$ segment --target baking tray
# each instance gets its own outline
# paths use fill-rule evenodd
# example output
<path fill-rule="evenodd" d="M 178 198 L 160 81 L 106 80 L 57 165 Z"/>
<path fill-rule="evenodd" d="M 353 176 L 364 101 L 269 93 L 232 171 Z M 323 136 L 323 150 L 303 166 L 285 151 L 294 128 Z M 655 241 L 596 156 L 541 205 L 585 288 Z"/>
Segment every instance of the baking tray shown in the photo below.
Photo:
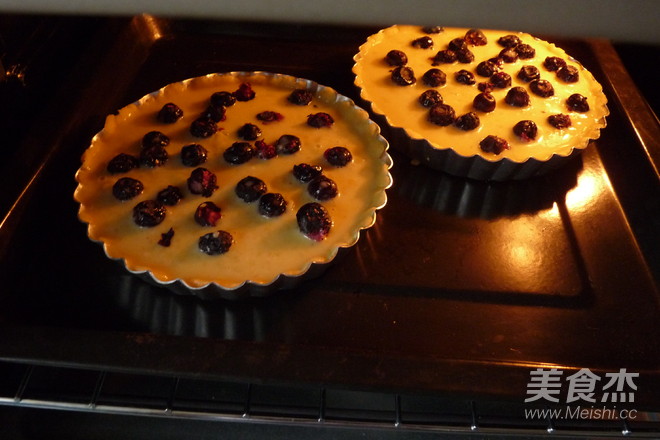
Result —
<path fill-rule="evenodd" d="M 638 407 L 660 407 L 660 297 L 657 286 L 659 195 L 657 121 L 635 89 L 610 43 L 599 41 L 555 41 L 583 63 L 603 84 L 612 104 L 607 130 L 576 161 L 550 175 L 522 182 L 485 183 L 456 178 L 415 165 L 394 151 L 394 184 L 373 228 L 364 234 L 358 244 L 319 279 L 262 299 L 241 302 L 209 301 L 178 295 L 135 278 L 104 256 L 99 246 L 89 241 L 72 196 L 81 155 L 94 133 L 102 127 L 105 115 L 166 84 L 216 71 L 264 70 L 308 78 L 355 98 L 351 65 L 358 46 L 377 29 L 285 24 L 197 22 L 141 17 L 111 19 L 101 30 L 59 94 L 70 98 L 45 111 L 43 131 L 33 132 L 22 154 L 40 157 L 31 168 L 5 166 L 2 172 L 20 187 L 0 227 L 0 360 L 260 383 L 306 384 L 364 390 L 426 393 L 523 401 L 532 368 L 588 369 L 598 374 L 625 369 L 640 373 L 635 397 Z"/>

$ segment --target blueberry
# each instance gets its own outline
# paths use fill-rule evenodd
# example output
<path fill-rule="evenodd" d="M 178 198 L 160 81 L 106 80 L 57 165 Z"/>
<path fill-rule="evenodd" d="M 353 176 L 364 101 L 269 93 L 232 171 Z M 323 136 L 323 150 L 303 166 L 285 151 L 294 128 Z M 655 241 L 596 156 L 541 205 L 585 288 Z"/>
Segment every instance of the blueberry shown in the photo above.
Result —
<path fill-rule="evenodd" d="M 306 163 L 302 163 L 293 166 L 292 172 L 295 178 L 299 181 L 303 183 L 307 183 L 314 179 L 322 174 L 322 167 L 318 166 L 314 166 Z"/>
<path fill-rule="evenodd" d="M 458 117 L 453 124 L 458 128 L 465 131 L 469 131 L 475 129 L 479 126 L 480 122 L 479 118 L 477 114 L 473 112 L 470 112 Z"/>
<path fill-rule="evenodd" d="M 167 103 L 160 109 L 157 115 L 157 120 L 164 123 L 170 124 L 174 123 L 180 119 L 183 115 L 183 110 L 174 103 Z"/>
<path fill-rule="evenodd" d="M 474 75 L 470 72 L 464 69 L 460 69 L 462 70 L 458 70 L 455 74 L 455 77 L 456 81 L 462 84 L 468 85 L 472 85 L 476 83 L 476 81 Z"/>
<path fill-rule="evenodd" d="M 235 194 L 246 203 L 254 202 L 267 192 L 267 186 L 265 182 L 258 178 L 251 176 L 247 176 L 238 182 L 235 188 Z"/>
<path fill-rule="evenodd" d="M 499 66 L 495 63 L 491 61 L 487 60 L 479 63 L 476 68 L 476 73 L 481 76 L 486 77 L 491 77 L 492 75 L 500 70 Z"/>
<path fill-rule="evenodd" d="M 321 241 L 328 235 L 332 226 L 332 220 L 324 206 L 316 202 L 312 202 L 304 205 L 299 209 L 296 215 L 297 223 L 300 231 L 307 237 L 315 241 Z"/>
<path fill-rule="evenodd" d="M 181 150 L 181 161 L 184 166 L 196 167 L 206 162 L 208 153 L 206 149 L 200 144 L 193 143 L 183 146 Z"/>
<path fill-rule="evenodd" d="M 574 83 L 579 81 L 579 72 L 577 68 L 573 66 L 568 65 L 561 67 L 557 70 L 556 74 L 559 79 L 566 83 Z"/>
<path fill-rule="evenodd" d="M 201 226 L 215 226 L 222 216 L 222 212 L 221 208 L 217 206 L 213 201 L 207 201 L 200 204 L 197 208 L 194 215 L 194 220 Z"/>
<path fill-rule="evenodd" d="M 408 57 L 403 51 L 399 50 L 391 50 L 386 54 L 385 59 L 386 63 L 391 66 L 402 66 L 408 63 Z"/>
<path fill-rule="evenodd" d="M 457 61 L 457 54 L 454 50 L 446 49 L 438 52 L 432 60 L 432 65 L 436 66 L 440 64 L 449 64 L 453 63 Z"/>
<path fill-rule="evenodd" d="M 313 197 L 318 200 L 322 201 L 332 199 L 338 195 L 338 189 L 336 183 L 331 179 L 323 175 L 320 175 L 309 182 L 308 187 L 308 193 Z"/>
<path fill-rule="evenodd" d="M 123 201 L 131 199 L 142 193 L 144 189 L 144 186 L 141 181 L 128 177 L 122 177 L 116 181 L 112 188 L 112 192 L 115 198 Z"/>
<path fill-rule="evenodd" d="M 156 226 L 162 222 L 166 215 L 166 209 L 163 204 L 155 200 L 148 200 L 138 203 L 133 209 L 133 220 L 138 226 L 147 227 L 152 227 Z"/>
<path fill-rule="evenodd" d="M 455 38 L 451 40 L 448 44 L 448 49 L 457 52 L 464 50 L 468 48 L 464 38 Z"/>
<path fill-rule="evenodd" d="M 221 92 L 216 92 L 211 95 L 210 100 L 212 106 L 219 107 L 228 107 L 234 105 L 236 99 L 232 93 L 225 91 L 219 91 Z"/>
<path fill-rule="evenodd" d="M 274 145 L 268 144 L 262 140 L 257 140 L 255 143 L 255 147 L 257 152 L 256 155 L 261 159 L 271 159 L 277 156 L 277 151 Z"/>
<path fill-rule="evenodd" d="M 280 137 L 276 142 L 274 146 L 277 154 L 288 155 L 293 154 L 299 151 L 301 147 L 301 141 L 297 136 L 285 134 Z"/>
<path fill-rule="evenodd" d="M 488 113 L 494 111 L 496 106 L 496 101 L 493 95 L 487 92 L 483 92 L 475 96 L 473 100 L 473 107 L 477 110 Z"/>
<path fill-rule="evenodd" d="M 519 57 L 518 54 L 513 47 L 503 48 L 499 53 L 498 56 L 503 62 L 508 63 L 513 63 L 518 60 Z"/>
<path fill-rule="evenodd" d="M 569 115 L 563 114 L 556 114 L 548 116 L 548 122 L 554 127 L 558 129 L 566 128 L 572 125 L 571 119 Z"/>
<path fill-rule="evenodd" d="M 427 34 L 438 34 L 444 31 L 444 28 L 441 26 L 423 26 L 421 31 Z"/>
<path fill-rule="evenodd" d="M 338 146 L 327 149 L 324 153 L 324 158 L 332 165 L 339 167 L 343 167 L 352 161 L 352 154 L 347 148 Z"/>
<path fill-rule="evenodd" d="M 464 39 L 468 45 L 477 46 L 483 46 L 487 44 L 487 38 L 481 30 L 477 29 L 471 29 L 466 32 Z"/>
<path fill-rule="evenodd" d="M 253 141 L 259 138 L 262 133 L 259 127 L 255 125 L 250 123 L 246 123 L 238 129 L 238 136 L 243 139 L 249 141 Z"/>
<path fill-rule="evenodd" d="M 423 107 L 430 108 L 436 105 L 443 103 L 443 99 L 441 95 L 438 91 L 430 89 L 432 90 L 427 90 L 421 94 L 418 100 Z"/>
<path fill-rule="evenodd" d="M 530 100 L 529 95 L 525 89 L 517 86 L 510 89 L 505 97 L 505 102 L 510 105 L 516 107 L 524 107 L 530 104 Z"/>
<path fill-rule="evenodd" d="M 296 105 L 302 105 L 300 106 L 308 105 L 312 100 L 314 95 L 311 91 L 304 89 L 297 89 L 292 91 L 288 97 L 288 101 Z"/>
<path fill-rule="evenodd" d="M 285 117 L 282 114 L 274 111 L 264 111 L 257 114 L 256 117 L 259 121 L 266 123 L 276 122 L 281 120 Z"/>
<path fill-rule="evenodd" d="M 548 71 L 552 71 L 556 72 L 557 71 L 561 68 L 566 66 L 566 61 L 563 59 L 559 57 L 546 57 L 546 58 L 543 63 L 543 65 Z"/>
<path fill-rule="evenodd" d="M 423 36 L 412 41 L 412 46 L 416 48 L 426 49 L 430 49 L 433 48 L 433 40 L 428 36 Z"/>
<path fill-rule="evenodd" d="M 190 132 L 194 137 L 203 138 L 207 138 L 211 136 L 216 133 L 217 129 L 217 125 L 211 118 L 202 116 L 194 121 L 193 122 L 190 127 Z"/>
<path fill-rule="evenodd" d="M 173 206 L 177 204 L 183 197 L 181 190 L 177 187 L 169 184 L 166 188 L 158 192 L 157 196 L 157 200 L 165 205 L 169 206 Z"/>
<path fill-rule="evenodd" d="M 454 122 L 455 118 L 455 113 L 454 109 L 450 106 L 445 104 L 439 104 L 429 109 L 428 120 L 434 124 L 441 126 L 446 126 L 450 125 Z"/>
<path fill-rule="evenodd" d="M 493 74 L 490 78 L 490 82 L 494 87 L 501 88 L 507 88 L 511 86 L 512 81 L 511 77 L 508 73 L 504 72 L 498 72 Z"/>
<path fill-rule="evenodd" d="M 268 217 L 276 217 L 282 215 L 286 211 L 287 203 L 283 196 L 278 193 L 266 193 L 259 199 L 259 203 L 258 210 L 261 215 Z"/>
<path fill-rule="evenodd" d="M 187 180 L 187 184 L 189 191 L 193 194 L 200 194 L 205 197 L 210 197 L 215 190 L 218 189 L 217 182 L 217 178 L 215 174 L 207 169 L 199 167 L 192 171 L 190 176 Z"/>
<path fill-rule="evenodd" d="M 143 148 L 147 148 L 155 146 L 164 147 L 168 146 L 170 142 L 169 137 L 163 133 L 159 131 L 152 131 L 145 134 L 142 139 L 141 144 Z"/>
<path fill-rule="evenodd" d="M 169 156 L 165 148 L 159 145 L 152 145 L 154 146 L 147 147 L 143 149 L 140 154 L 140 163 L 147 167 L 153 168 L 162 166 L 168 162 Z"/>
<path fill-rule="evenodd" d="M 444 85 L 446 82 L 446 74 L 439 69 L 435 68 L 431 68 L 423 74 L 422 79 L 423 83 L 430 87 L 438 87 Z"/>
<path fill-rule="evenodd" d="M 307 124 L 312 127 L 319 128 L 325 127 L 329 127 L 334 124 L 334 120 L 330 114 L 322 112 L 317 113 L 308 115 L 307 120 Z"/>
<path fill-rule="evenodd" d="M 392 70 L 391 75 L 391 79 L 395 84 L 403 86 L 408 86 L 416 83 L 416 80 L 414 72 L 412 68 L 403 66 L 399 66 Z"/>
<path fill-rule="evenodd" d="M 204 112 L 201 112 L 200 119 L 208 119 L 216 123 L 226 120 L 226 108 L 222 106 L 209 105 Z"/>
<path fill-rule="evenodd" d="M 536 124 L 530 120 L 524 120 L 515 124 L 513 128 L 513 132 L 523 140 L 526 141 L 531 141 L 535 139 L 538 131 Z"/>
<path fill-rule="evenodd" d="M 549 81 L 541 79 L 537 79 L 530 83 L 530 90 L 535 94 L 541 97 L 549 97 L 554 95 L 554 89 L 552 85 Z"/>
<path fill-rule="evenodd" d="M 232 235 L 228 232 L 221 230 L 219 230 L 214 232 L 206 234 L 200 237 L 198 243 L 198 247 L 200 251 L 208 255 L 219 255 L 228 252 L 234 241 Z"/>
<path fill-rule="evenodd" d="M 535 50 L 531 45 L 523 43 L 519 43 L 521 44 L 516 45 L 514 49 L 518 55 L 520 59 L 530 59 L 534 57 L 536 53 L 535 54 Z"/>
<path fill-rule="evenodd" d="M 123 153 L 120 153 L 108 162 L 107 171 L 112 174 L 117 174 L 127 172 L 131 170 L 139 167 L 139 160 L 135 157 L 131 155 Z"/>
<path fill-rule="evenodd" d="M 233 94 L 236 100 L 242 102 L 249 101 L 255 98 L 256 92 L 252 88 L 250 83 L 242 83 L 239 87 Z"/>
<path fill-rule="evenodd" d="M 589 105 L 585 96 L 576 93 L 569 96 L 566 101 L 567 107 L 571 110 L 583 113 L 589 111 Z"/>
<path fill-rule="evenodd" d="M 484 152 L 488 152 L 496 154 L 499 154 L 506 149 L 511 148 L 506 140 L 493 135 L 489 135 L 480 142 L 480 147 Z"/>
<path fill-rule="evenodd" d="M 521 42 L 520 38 L 518 36 L 514 35 L 506 35 L 502 37 L 501 37 L 497 40 L 498 44 L 506 48 L 512 48 L 518 46 Z"/>
<path fill-rule="evenodd" d="M 255 156 L 257 152 L 256 148 L 248 142 L 234 142 L 231 146 L 227 148 L 223 154 L 223 158 L 229 163 L 234 164 L 241 164 L 247 162 Z"/>
<path fill-rule="evenodd" d="M 540 72 L 536 66 L 530 65 L 524 65 L 519 71 L 516 77 L 522 80 L 522 81 L 529 82 L 540 78 Z"/>
<path fill-rule="evenodd" d="M 467 49 L 460 50 L 456 52 L 457 56 L 457 60 L 461 63 L 467 64 L 473 62 L 475 58 L 474 54 L 468 49 L 466 48 Z"/>

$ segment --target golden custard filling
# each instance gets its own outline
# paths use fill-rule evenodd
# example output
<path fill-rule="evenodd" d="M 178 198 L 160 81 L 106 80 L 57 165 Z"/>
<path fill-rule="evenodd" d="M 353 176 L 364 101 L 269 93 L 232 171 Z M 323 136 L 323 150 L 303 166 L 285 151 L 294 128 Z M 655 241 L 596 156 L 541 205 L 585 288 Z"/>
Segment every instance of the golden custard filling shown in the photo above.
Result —
<path fill-rule="evenodd" d="M 385 189 L 391 184 L 387 143 L 364 111 L 331 89 L 283 75 L 258 73 L 208 75 L 169 85 L 108 117 L 103 130 L 96 135 L 83 157 L 83 163 L 76 176 L 79 184 L 74 197 L 80 203 L 79 218 L 87 223 L 89 238 L 103 243 L 107 255 L 114 259 L 123 259 L 128 269 L 135 272 L 148 271 L 159 282 L 181 281 L 195 289 L 214 282 L 224 289 L 234 289 L 248 282 L 267 285 L 282 275 L 299 276 L 314 263 L 324 263 L 332 260 L 340 247 L 349 247 L 357 241 L 360 230 L 373 225 L 376 210 L 385 204 Z M 225 106 L 212 134 L 204 133 L 205 124 L 191 130 L 200 115 L 209 113 L 211 95 L 217 92 L 235 93 L 243 88 L 250 89 L 254 97 Z M 326 217 L 322 234 L 304 233 L 296 216 L 300 208 L 309 203 L 322 206 Z M 325 198 L 317 179 L 303 183 L 293 169 L 302 164 L 322 171 L 321 175 L 335 183 L 337 192 Z M 181 197 L 176 203 L 160 205 L 156 221 L 153 212 L 135 214 L 135 207 L 142 203 L 153 203 L 167 187 Z M 153 132 L 161 133 L 170 141 L 162 147 L 167 153 L 165 160 L 157 154 L 144 159 L 144 135 Z M 119 154 L 138 158 L 138 166 L 125 171 L 109 170 L 109 165 Z M 206 152 L 206 160 L 200 163 L 181 157 L 184 146 L 200 144 Z M 246 178 L 255 178 L 266 186 L 256 199 L 246 202 L 241 196 L 255 189 L 251 179 L 237 193 L 237 185 Z M 326 151 L 339 146 L 350 152 L 350 161 L 338 165 L 330 162 Z M 294 90 L 312 91 L 309 104 L 294 103 L 289 98 Z M 166 104 L 174 104 L 180 112 L 169 115 L 175 122 L 164 122 L 157 117 Z M 313 126 L 307 121 L 316 113 L 330 116 L 332 124 Z M 204 179 L 194 180 L 193 171 L 200 168 L 205 169 Z M 218 243 L 218 230 L 229 235 L 230 242 Z M 118 180 L 127 178 L 134 183 L 118 189 Z M 204 236 L 211 241 L 211 253 L 199 240 Z M 268 194 L 278 194 L 267 203 L 261 204 Z"/>
<path fill-rule="evenodd" d="M 515 162 L 523 162 L 530 158 L 545 161 L 554 155 L 567 156 L 575 149 L 585 148 L 590 140 L 598 138 L 608 112 L 602 87 L 584 67 L 556 46 L 525 33 L 493 30 L 472 30 L 461 28 L 441 28 L 427 29 L 417 26 L 395 25 L 369 37 L 355 58 L 354 72 L 362 98 L 371 104 L 374 112 L 385 116 L 389 125 L 405 129 L 410 138 L 427 140 L 435 149 L 451 149 L 465 157 L 479 155 L 490 161 L 507 158 Z M 567 67 L 560 71 L 557 60 Z M 493 136 L 502 144 L 493 145 Z"/>

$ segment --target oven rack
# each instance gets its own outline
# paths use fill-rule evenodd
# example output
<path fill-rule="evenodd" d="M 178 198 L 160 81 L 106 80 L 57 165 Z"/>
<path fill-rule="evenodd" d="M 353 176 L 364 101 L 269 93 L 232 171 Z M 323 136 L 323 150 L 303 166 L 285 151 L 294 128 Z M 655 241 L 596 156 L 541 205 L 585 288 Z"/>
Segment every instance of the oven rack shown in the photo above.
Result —
<path fill-rule="evenodd" d="M 0 407 L 55 410 L 112 415 L 129 415 L 173 420 L 180 419 L 214 422 L 283 425 L 310 428 L 316 427 L 346 429 L 356 431 L 406 432 L 439 436 L 485 436 L 515 438 L 565 437 L 612 438 L 657 438 L 660 432 L 660 412 L 653 410 L 637 411 L 634 423 L 623 420 L 575 420 L 527 419 L 524 412 L 535 408 L 520 402 L 513 402 L 450 398 L 432 395 L 398 394 L 394 393 L 283 384 L 267 384 L 159 375 L 145 373 L 35 364 L 11 361 L 0 361 Z"/>

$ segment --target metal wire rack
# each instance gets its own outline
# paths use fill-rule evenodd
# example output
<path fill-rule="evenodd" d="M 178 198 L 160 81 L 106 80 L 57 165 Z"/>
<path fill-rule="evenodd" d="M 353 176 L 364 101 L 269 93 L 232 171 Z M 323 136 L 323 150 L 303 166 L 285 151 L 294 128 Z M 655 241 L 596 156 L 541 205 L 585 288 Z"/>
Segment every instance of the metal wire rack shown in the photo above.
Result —
<path fill-rule="evenodd" d="M 433 433 L 437 435 L 461 435 L 498 436 L 534 438 L 545 436 L 657 438 L 660 433 L 660 412 L 636 411 L 635 420 L 593 419 L 585 418 L 565 420 L 548 417 L 527 417 L 525 411 L 530 406 L 515 402 L 463 400 L 431 395 L 415 395 L 279 384 L 244 383 L 159 375 L 11 362 L 0 362 L 0 405 L 18 407 L 76 411 L 83 413 L 124 414 L 178 419 L 304 426 L 335 427 L 359 430 L 368 429 Z"/>

